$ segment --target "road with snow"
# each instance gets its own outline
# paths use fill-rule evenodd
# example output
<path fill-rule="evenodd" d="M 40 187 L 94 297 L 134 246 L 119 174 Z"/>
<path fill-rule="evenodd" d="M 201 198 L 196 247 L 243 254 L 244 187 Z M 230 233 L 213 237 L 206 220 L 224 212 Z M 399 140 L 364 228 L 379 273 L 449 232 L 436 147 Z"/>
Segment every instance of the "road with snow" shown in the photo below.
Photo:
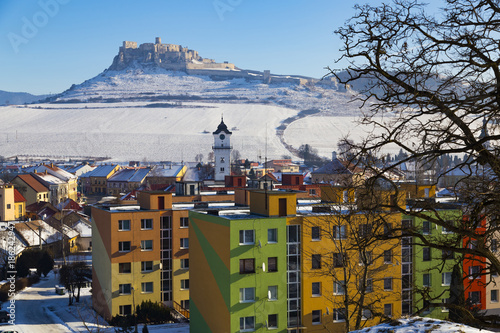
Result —
<path fill-rule="evenodd" d="M 49 308 L 65 307 L 68 303 L 68 296 L 60 295 L 56 295 L 54 287 L 56 283 L 55 275 L 51 273 L 47 278 L 43 278 L 39 283 L 20 292 L 15 297 L 15 324 L 13 328 L 10 324 L 8 327 L 0 327 L 3 329 L 11 328 L 21 332 L 30 333 L 43 332 L 52 333 L 59 332 L 72 332 L 62 322 L 58 317 L 51 313 Z M 3 309 L 7 304 L 5 302 Z"/>

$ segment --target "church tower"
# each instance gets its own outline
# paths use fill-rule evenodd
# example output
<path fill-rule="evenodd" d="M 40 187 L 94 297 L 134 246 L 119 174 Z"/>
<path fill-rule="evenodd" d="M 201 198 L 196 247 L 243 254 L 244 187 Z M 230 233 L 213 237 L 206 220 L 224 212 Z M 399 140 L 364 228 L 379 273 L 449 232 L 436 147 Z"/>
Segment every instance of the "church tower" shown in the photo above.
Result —
<path fill-rule="evenodd" d="M 218 126 L 216 131 L 213 132 L 214 138 L 214 145 L 213 147 L 215 163 L 214 177 L 215 181 L 224 181 L 226 175 L 230 175 L 230 171 L 231 163 L 230 159 L 231 153 L 232 148 L 230 142 L 230 137 L 232 133 L 228 129 L 226 125 L 223 121 L 223 119 L 221 116 L 221 122 Z"/>

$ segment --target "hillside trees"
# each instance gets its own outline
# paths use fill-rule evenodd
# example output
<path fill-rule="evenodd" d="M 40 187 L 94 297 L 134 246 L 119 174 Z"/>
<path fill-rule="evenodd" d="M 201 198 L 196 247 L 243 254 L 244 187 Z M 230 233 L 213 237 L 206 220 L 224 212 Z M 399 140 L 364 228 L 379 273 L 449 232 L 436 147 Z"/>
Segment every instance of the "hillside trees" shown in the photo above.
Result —
<path fill-rule="evenodd" d="M 399 186 L 386 176 L 389 170 L 410 162 L 417 163 L 421 169 L 432 167 L 443 156 L 450 154 L 464 156 L 463 160 L 433 177 L 414 177 L 417 183 L 431 185 L 436 184 L 440 178 L 456 170 L 463 174 L 454 189 L 461 197 L 460 203 L 466 219 L 452 223 L 434 214 L 431 222 L 477 244 L 473 246 L 433 241 L 414 228 L 409 228 L 404 232 L 411 233 L 415 244 L 454 252 L 462 256 L 471 255 L 485 265 L 481 275 L 500 270 L 500 263 L 493 245 L 498 239 L 500 208 L 500 189 L 499 185 L 500 167 L 498 122 L 500 110 L 500 51 L 499 46 L 500 2 L 491 0 L 446 0 L 444 9 L 434 16 L 427 13 L 425 5 L 417 0 L 394 0 L 391 4 L 355 6 L 356 14 L 336 31 L 342 42 L 342 60 L 350 63 L 346 71 L 340 72 L 330 69 L 341 83 L 353 85 L 360 93 L 353 97 L 361 101 L 366 110 L 360 122 L 378 128 L 361 141 L 350 145 L 354 161 L 362 161 L 372 174 L 370 184 L 375 187 L 383 186 L 399 194 Z M 423 211 L 438 212 L 433 200 L 424 200 L 417 205 L 399 206 L 389 202 L 386 207 L 411 216 L 424 218 Z M 365 163 L 388 147 L 399 149 L 403 158 L 391 165 Z M 486 221 L 486 229 L 479 228 Z"/>

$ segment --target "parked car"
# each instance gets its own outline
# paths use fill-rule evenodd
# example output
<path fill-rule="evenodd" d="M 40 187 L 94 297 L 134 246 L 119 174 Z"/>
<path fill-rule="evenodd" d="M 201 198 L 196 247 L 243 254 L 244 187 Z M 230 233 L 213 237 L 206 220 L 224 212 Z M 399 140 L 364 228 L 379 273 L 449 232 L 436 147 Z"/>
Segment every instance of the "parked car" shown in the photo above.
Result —
<path fill-rule="evenodd" d="M 9 313 L 8 312 L 4 310 L 0 310 L 0 322 L 5 322 L 9 321 L 10 317 Z"/>

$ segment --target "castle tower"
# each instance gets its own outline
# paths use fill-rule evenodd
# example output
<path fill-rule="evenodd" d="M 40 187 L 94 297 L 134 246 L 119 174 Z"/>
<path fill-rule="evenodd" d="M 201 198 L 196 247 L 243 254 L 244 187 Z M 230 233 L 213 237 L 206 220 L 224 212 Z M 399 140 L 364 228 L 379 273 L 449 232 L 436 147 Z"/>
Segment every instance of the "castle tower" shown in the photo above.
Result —
<path fill-rule="evenodd" d="M 221 122 L 218 126 L 216 131 L 213 132 L 214 138 L 214 145 L 213 147 L 215 163 L 214 178 L 217 181 L 224 181 L 226 175 L 230 175 L 230 171 L 231 163 L 230 159 L 231 153 L 232 148 L 230 142 L 230 137 L 232 133 L 228 129 L 226 125 L 223 121 L 223 119 L 221 116 Z"/>

